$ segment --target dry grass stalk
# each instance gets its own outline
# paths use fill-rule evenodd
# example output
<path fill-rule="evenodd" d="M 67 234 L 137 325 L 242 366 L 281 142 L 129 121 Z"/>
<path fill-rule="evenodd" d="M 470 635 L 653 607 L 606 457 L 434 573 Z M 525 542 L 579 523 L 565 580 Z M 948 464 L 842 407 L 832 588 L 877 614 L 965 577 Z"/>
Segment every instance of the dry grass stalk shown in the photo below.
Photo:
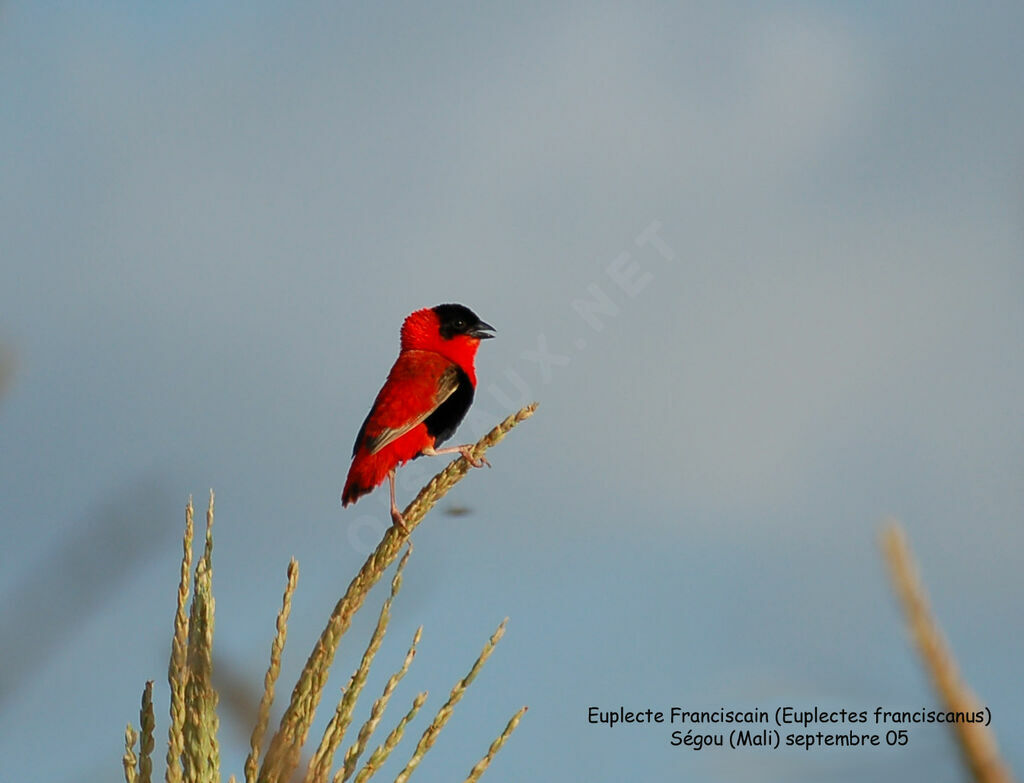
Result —
<path fill-rule="evenodd" d="M 196 566 L 193 589 L 194 593 L 189 620 L 187 662 L 188 673 L 185 690 L 186 718 L 183 729 L 184 739 L 184 778 L 187 783 L 219 783 L 219 744 L 217 739 L 218 721 L 216 712 L 217 694 L 212 684 L 212 641 L 214 629 L 214 601 L 212 593 L 212 529 L 214 518 L 214 496 L 211 490 L 208 507 L 205 541 L 203 554 Z"/>
<path fill-rule="evenodd" d="M 140 710 L 140 723 L 141 729 L 138 783 L 151 783 L 152 777 L 152 754 L 154 749 L 155 717 L 152 697 L 153 681 L 149 680 L 145 685 Z"/>
<path fill-rule="evenodd" d="M 276 619 L 276 635 L 272 643 L 270 661 L 264 680 L 264 690 L 258 707 L 257 720 L 250 739 L 250 750 L 245 763 L 245 779 L 247 783 L 256 783 L 258 773 L 260 753 L 265 733 L 269 720 L 269 715 L 274 696 L 276 681 L 280 671 L 280 662 L 287 635 L 287 624 L 290 614 L 292 601 L 299 573 L 298 562 L 292 557 L 287 570 L 287 582 L 282 601 L 282 605 Z"/>
<path fill-rule="evenodd" d="M 337 604 L 326 626 L 313 650 L 293 691 L 290 703 L 272 740 L 258 778 L 261 783 L 275 783 L 287 779 L 298 762 L 298 755 L 316 711 L 338 643 L 372 587 L 379 581 L 385 570 L 397 557 L 401 545 L 431 507 L 470 470 L 470 464 L 461 456 L 450 464 L 427 484 L 404 512 L 406 531 L 393 526 L 388 529 L 379 545 L 370 555 Z M 537 406 L 535 402 L 507 418 L 478 441 L 471 451 L 473 456 L 479 458 L 491 447 L 501 441 L 514 426 L 532 415 Z"/>
<path fill-rule="evenodd" d="M 428 751 L 434 744 L 440 732 L 449 719 L 456 705 L 462 698 L 467 688 L 473 681 L 503 635 L 508 621 L 506 617 L 491 637 L 472 666 L 468 674 L 454 686 L 447 701 L 438 711 L 434 719 L 422 735 L 412 756 L 404 768 L 395 779 L 395 783 L 405 783 Z"/>
<path fill-rule="evenodd" d="M 354 783 L 364 783 L 380 768 L 403 737 L 405 728 L 415 717 L 427 699 L 428 693 L 424 691 L 416 696 L 410 709 L 403 717 L 381 745 L 377 747 L 356 776 Z"/>
<path fill-rule="evenodd" d="M 406 528 L 411 532 L 419 523 L 427 512 L 463 477 L 472 469 L 466 459 L 460 457 L 452 462 L 429 482 L 403 512 Z M 478 459 L 485 454 L 486 450 L 501 441 L 514 426 L 533 415 L 539 403 L 534 402 L 522 408 L 517 412 L 509 416 L 479 440 L 470 451 L 471 456 Z M 389 541 L 386 535 L 373 557 L 377 556 Z M 407 535 L 395 528 L 391 528 L 388 533 L 396 533 L 397 539 Z"/>
<path fill-rule="evenodd" d="M 527 711 L 528 707 L 524 706 L 515 713 L 502 732 L 494 741 L 489 748 L 487 753 L 472 769 L 466 779 L 465 783 L 476 783 L 487 768 L 497 753 L 502 747 L 512 733 L 517 727 L 521 719 Z"/>
<path fill-rule="evenodd" d="M 422 625 L 415 631 L 415 635 L 399 670 L 388 679 L 382 694 L 373 704 L 368 718 L 360 729 L 356 740 L 348 749 L 345 754 L 342 766 L 334 776 L 332 783 L 345 783 L 355 772 L 356 765 L 380 721 L 394 691 L 398 684 L 407 672 L 416 653 L 416 649 L 422 634 Z"/>
<path fill-rule="evenodd" d="M 122 760 L 126 783 L 137 783 L 137 757 L 134 750 L 138 735 L 130 723 L 126 725 L 125 736 L 125 750 Z"/>
<path fill-rule="evenodd" d="M 389 528 L 335 607 L 294 688 L 290 702 L 259 769 L 260 752 L 272 705 L 298 572 L 297 562 L 291 561 L 271 655 L 245 769 L 247 783 L 288 781 L 295 770 L 340 640 L 358 610 L 422 518 L 471 468 L 462 456 L 445 467 L 421 491 L 405 511 L 406 529 Z M 186 507 L 183 552 L 168 673 L 170 697 L 166 783 L 219 783 L 218 695 L 212 684 L 214 613 L 212 567 L 214 496 L 211 490 L 203 552 L 195 567 L 189 606 L 194 530 L 194 510 L 191 497 Z M 308 770 L 309 780 L 325 783 L 331 769 L 334 755 L 352 719 L 353 711 L 389 622 L 391 605 L 401 586 L 402 572 L 410 554 L 408 550 L 398 567 L 375 629 L 358 668 L 349 682 Z M 123 762 L 127 783 L 151 783 L 154 730 L 152 682 L 147 683 L 142 697 L 140 757 L 133 750 L 140 735 L 128 724 Z M 334 777 L 334 783 L 348 781 L 375 730 L 394 691 L 411 665 L 423 628 L 418 629 L 400 670 L 390 677 Z M 436 740 L 453 709 L 505 631 L 503 621 L 467 675 L 456 686 L 419 741 L 415 753 L 398 780 L 404 781 Z M 354 777 L 357 783 L 364 783 L 385 762 L 428 697 L 425 692 L 415 698 L 411 708 Z M 535 402 L 501 422 L 470 449 L 472 457 L 480 457 L 537 408 Z M 471 774 L 479 775 L 519 722 L 525 707 L 512 720 Z"/>
<path fill-rule="evenodd" d="M 194 507 L 190 496 L 185 511 L 185 530 L 183 542 L 183 555 L 181 567 L 168 676 L 170 691 L 170 724 L 168 730 L 168 741 L 166 783 L 181 783 L 183 778 L 182 757 L 184 751 L 185 695 L 187 676 L 187 655 L 189 624 L 187 609 L 190 583 L 194 529 Z"/>
<path fill-rule="evenodd" d="M 950 711 L 974 712 L 983 708 L 980 702 L 960 676 L 955 659 L 931 612 L 928 599 L 902 527 L 896 523 L 890 523 L 882 530 L 881 543 L 889 568 L 894 589 L 902 604 L 907 621 L 923 662 L 946 709 Z M 1008 768 L 1000 758 L 994 735 L 990 728 L 982 723 L 957 722 L 952 725 L 959 746 L 974 779 L 980 783 L 1012 783 L 1013 779 Z"/>
<path fill-rule="evenodd" d="M 390 594 L 382 606 L 377 623 L 358 666 L 345 687 L 334 714 L 325 730 L 321 743 L 310 762 L 305 779 L 306 783 L 325 783 L 333 765 L 334 755 L 351 723 L 356 704 L 364 686 L 374 657 L 379 649 L 389 623 L 391 606 L 401 587 L 403 572 L 412 550 L 411 544 L 403 556 L 393 577 Z"/>

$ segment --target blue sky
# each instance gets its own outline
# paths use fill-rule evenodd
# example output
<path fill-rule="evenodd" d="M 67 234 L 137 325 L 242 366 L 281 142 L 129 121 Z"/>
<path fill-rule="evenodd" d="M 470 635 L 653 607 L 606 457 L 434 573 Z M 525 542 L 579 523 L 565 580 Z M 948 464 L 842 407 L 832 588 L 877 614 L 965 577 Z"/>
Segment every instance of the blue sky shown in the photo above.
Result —
<path fill-rule="evenodd" d="M 0 555 L 0 615 L 5 621 L 0 746 L 11 779 L 100 780 L 118 773 L 121 739 L 145 679 L 157 680 L 158 733 L 166 728 L 165 672 L 184 500 L 217 490 L 216 571 L 218 668 L 258 684 L 290 555 L 302 569 L 282 683 L 293 677 L 388 511 L 385 489 L 343 511 L 337 503 L 355 433 L 396 352 L 399 322 L 410 310 L 452 300 L 469 305 L 499 331 L 479 352 L 477 406 L 459 434 L 467 440 L 524 399 L 539 399 L 539 413 L 492 453 L 494 469 L 469 475 L 448 501 L 474 510 L 467 516 L 435 515 L 420 529 L 379 671 L 380 683 L 422 622 L 425 637 L 402 699 L 425 687 L 435 708 L 505 615 L 509 632 L 420 773 L 425 778 L 465 774 L 520 704 L 532 708 L 486 779 L 649 779 L 760 780 L 962 779 L 954 749 L 940 729 L 918 728 L 902 751 L 762 755 L 673 749 L 661 731 L 588 727 L 588 706 L 776 706 L 783 703 L 914 709 L 934 703 L 887 587 L 875 540 L 887 514 L 903 520 L 963 672 L 988 706 L 1006 759 L 1024 769 L 1020 659 L 1024 289 L 1021 9 L 1010 4 L 958 9 L 922 4 L 539 4 L 506 9 L 248 5 L 4 4 L 0 13 L 0 229 L 0 341 L 13 375 L 0 402 L 0 485 L 7 545 Z M 240 772 L 247 729 L 224 715 L 226 771 Z M 355 662 L 369 613 L 342 649 L 329 688 L 340 687 Z M 419 460 L 399 484 L 406 499 L 438 464 Z M 610 301 L 597 329 L 578 306 L 602 294 Z"/>

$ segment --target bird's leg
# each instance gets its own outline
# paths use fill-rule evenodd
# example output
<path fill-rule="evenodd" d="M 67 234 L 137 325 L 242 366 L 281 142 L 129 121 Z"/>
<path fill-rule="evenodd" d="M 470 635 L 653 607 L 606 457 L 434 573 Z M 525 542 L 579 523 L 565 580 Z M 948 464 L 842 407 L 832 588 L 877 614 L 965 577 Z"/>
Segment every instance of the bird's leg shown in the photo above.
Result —
<path fill-rule="evenodd" d="M 396 504 L 395 483 L 396 471 L 393 469 L 389 471 L 388 476 L 390 487 L 391 516 L 394 525 L 407 533 L 409 532 L 402 515 Z"/>
<path fill-rule="evenodd" d="M 436 449 L 429 447 L 423 449 L 422 454 L 429 456 L 434 456 L 452 453 L 459 453 L 472 467 L 479 468 L 484 466 L 491 467 L 491 465 L 485 457 L 474 457 L 471 452 L 472 449 L 475 444 L 463 444 L 463 445 L 448 447 L 440 449 Z"/>

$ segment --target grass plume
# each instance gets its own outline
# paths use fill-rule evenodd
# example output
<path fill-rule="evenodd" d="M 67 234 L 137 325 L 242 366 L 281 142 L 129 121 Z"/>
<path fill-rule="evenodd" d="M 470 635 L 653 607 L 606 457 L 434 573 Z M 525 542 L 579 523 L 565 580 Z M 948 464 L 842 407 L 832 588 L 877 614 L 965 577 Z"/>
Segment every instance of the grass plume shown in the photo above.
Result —
<path fill-rule="evenodd" d="M 446 703 L 439 709 L 432 722 L 423 733 L 412 756 L 404 768 L 395 779 L 395 783 L 406 783 L 409 777 L 435 742 L 440 732 L 450 718 L 455 706 L 462 698 L 467 688 L 473 681 L 503 635 L 508 621 L 506 617 L 491 637 L 472 666 L 468 674 L 454 686 Z"/>
<path fill-rule="evenodd" d="M 139 772 L 138 779 L 139 783 L 151 783 L 152 777 L 152 755 L 155 744 L 155 719 L 154 708 L 152 699 L 153 681 L 151 680 L 146 683 L 143 693 L 140 711 L 140 722 L 141 730 L 140 741 Z"/>
<path fill-rule="evenodd" d="M 246 783 L 285 783 L 297 768 L 340 641 L 371 590 L 408 542 L 408 547 L 392 578 L 391 587 L 359 664 L 342 692 L 334 713 L 307 767 L 305 779 L 313 783 L 365 782 L 379 770 L 402 739 L 427 699 L 427 692 L 419 693 L 398 723 L 355 772 L 399 684 L 409 670 L 421 639 L 422 628 L 417 630 L 400 668 L 389 678 L 331 778 L 336 753 L 351 722 L 373 661 L 382 643 L 412 548 L 407 537 L 432 507 L 470 470 L 470 463 L 461 455 L 430 480 L 404 512 L 406 530 L 389 527 L 335 606 L 300 675 L 278 727 L 261 754 L 276 689 L 298 575 L 298 563 L 291 559 L 271 651 L 244 769 Z M 194 508 L 190 497 L 185 509 L 185 530 L 168 671 L 170 698 L 166 776 L 167 783 L 217 783 L 221 780 L 218 706 L 218 695 L 212 684 L 214 616 L 212 577 L 214 494 L 210 491 L 203 550 L 193 570 Z M 126 730 L 123 763 L 127 783 L 151 783 L 155 727 L 152 682 L 146 683 L 140 713 L 141 735 L 129 724 Z M 399 779 L 404 782 L 434 743 L 453 710 L 503 635 L 507 619 L 490 639 L 466 676 L 459 681 L 420 738 Z M 535 410 L 536 402 L 505 419 L 470 448 L 471 456 L 478 459 Z M 470 774 L 476 780 L 518 724 L 526 708 L 518 711 Z"/>
<path fill-rule="evenodd" d="M 402 530 L 394 526 L 388 528 L 374 552 L 369 555 L 363 566 L 335 607 L 324 630 L 309 657 L 271 744 L 258 780 L 262 783 L 273 783 L 287 778 L 287 774 L 298 762 L 296 750 L 304 741 L 317 708 L 324 684 L 341 636 L 348 628 L 356 611 L 360 608 L 370 590 L 379 581 L 385 570 L 397 557 L 401 545 L 422 520 L 424 516 L 472 467 L 464 457 L 459 457 L 429 481 L 403 513 L 406 529 Z M 519 423 L 533 414 L 538 404 L 534 403 L 508 417 L 477 442 L 470 451 L 474 458 L 481 458 L 488 449 L 497 444 Z"/>
<path fill-rule="evenodd" d="M 138 760 L 135 750 L 135 745 L 138 739 L 138 734 L 129 722 L 126 727 L 125 734 L 125 751 L 123 755 L 122 760 L 126 783 L 137 783 L 137 764 Z"/>
<path fill-rule="evenodd" d="M 334 754 L 351 722 L 356 703 L 366 682 L 373 659 L 379 649 L 391 617 L 391 606 L 401 587 L 402 575 L 412 550 L 410 545 L 403 556 L 393 577 L 390 594 L 382 606 L 377 623 L 358 667 L 343 690 L 343 694 L 327 727 L 320 745 L 309 765 L 309 769 L 305 779 L 306 783 L 325 783 L 333 763 Z"/>
<path fill-rule="evenodd" d="M 185 690 L 186 718 L 183 729 L 184 743 L 184 779 L 190 783 L 219 783 L 219 746 L 217 735 L 219 724 L 216 712 L 217 694 L 212 684 L 212 643 L 214 627 L 214 601 L 212 593 L 212 530 L 214 518 L 214 496 L 211 490 L 208 506 L 204 550 L 195 570 L 192 605 L 189 617 L 187 663 L 187 677 Z"/>
<path fill-rule="evenodd" d="M 416 716 L 426 701 L 429 694 L 425 691 L 416 696 L 409 711 L 404 715 L 382 744 L 376 748 L 355 778 L 355 783 L 365 783 L 387 759 L 391 753 L 402 739 L 406 727 Z"/>
<path fill-rule="evenodd" d="M 334 777 L 332 783 L 343 783 L 353 775 L 360 756 L 364 751 L 371 737 L 380 721 L 394 691 L 400 681 L 408 671 L 415 655 L 417 646 L 422 636 L 422 625 L 415 633 L 411 644 L 399 670 L 388 679 L 382 694 L 372 705 L 370 715 L 361 727 L 356 740 L 348 749 L 345 754 L 342 766 Z"/>
<path fill-rule="evenodd" d="M 250 751 L 245 763 L 245 779 L 247 783 L 256 783 L 259 767 L 260 751 L 269 720 L 269 714 L 274 695 L 277 678 L 280 672 L 281 657 L 287 636 L 287 624 L 291 609 L 292 601 L 299 574 L 298 562 L 292 557 L 287 570 L 287 581 L 276 623 L 276 634 L 271 647 L 270 662 L 264 678 L 264 690 L 259 703 L 256 722 L 250 738 Z"/>
<path fill-rule="evenodd" d="M 466 779 L 465 783 L 476 783 L 487 768 L 497 753 L 502 747 L 511 734 L 517 727 L 520 721 L 527 711 L 529 707 L 524 706 L 513 715 L 500 735 L 493 741 L 486 754 L 472 769 Z"/>
<path fill-rule="evenodd" d="M 191 496 L 185 508 L 185 531 L 183 541 L 183 554 L 181 566 L 168 675 L 170 690 L 170 722 L 168 730 L 168 749 L 166 759 L 166 783 L 181 783 L 183 779 L 182 758 L 184 751 L 184 738 L 183 729 L 186 719 L 185 696 L 187 678 L 187 655 L 189 622 L 188 605 L 194 529 L 194 508 Z"/>

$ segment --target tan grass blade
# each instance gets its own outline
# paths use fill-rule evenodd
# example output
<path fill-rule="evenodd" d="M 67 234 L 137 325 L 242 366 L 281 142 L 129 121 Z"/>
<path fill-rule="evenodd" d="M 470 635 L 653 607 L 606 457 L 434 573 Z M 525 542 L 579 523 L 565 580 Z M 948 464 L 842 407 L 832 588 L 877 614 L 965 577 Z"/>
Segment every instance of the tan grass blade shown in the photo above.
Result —
<path fill-rule="evenodd" d="M 188 678 L 187 665 L 189 622 L 187 611 L 190 583 L 194 526 L 194 507 L 190 496 L 185 511 L 185 531 L 183 541 L 183 553 L 177 597 L 177 604 L 168 673 L 170 689 L 170 724 L 168 730 L 168 747 L 166 759 L 166 783 L 181 783 L 183 779 L 182 758 L 184 750 L 183 728 L 185 723 L 185 691 Z"/>
<path fill-rule="evenodd" d="M 138 779 L 139 783 L 151 783 L 152 777 L 152 755 L 154 748 L 155 717 L 152 697 L 153 691 L 153 681 L 147 681 L 144 689 L 140 711 L 140 724 L 141 728 L 140 747 L 140 753 L 138 765 L 139 772 Z"/>
<path fill-rule="evenodd" d="M 405 783 L 434 743 L 453 712 L 455 705 L 460 701 L 468 687 L 473 681 L 503 635 L 508 621 L 506 617 L 491 637 L 467 675 L 458 682 L 451 691 L 448 701 L 441 707 L 432 722 L 423 733 L 412 756 L 404 768 L 395 779 L 395 783 Z"/>
<path fill-rule="evenodd" d="M 356 740 L 347 750 L 344 757 L 342 766 L 334 776 L 332 783 L 345 783 L 355 772 L 357 763 L 379 723 L 394 691 L 398 684 L 407 672 L 415 656 L 417 647 L 422 635 L 422 625 L 415 631 L 415 635 L 399 670 L 388 679 L 382 694 L 373 704 L 370 715 L 361 727 Z"/>
<path fill-rule="evenodd" d="M 524 706 L 518 711 L 517 711 L 509 721 L 502 733 L 492 742 L 486 754 L 472 769 L 466 779 L 465 783 L 475 783 L 487 768 L 497 753 L 503 746 L 511 734 L 517 727 L 520 721 L 527 711 L 528 707 Z"/>
<path fill-rule="evenodd" d="M 187 783 L 219 783 L 219 746 L 217 738 L 218 720 L 216 712 L 217 694 L 212 684 L 212 646 L 214 627 L 214 601 L 212 593 L 212 529 L 214 518 L 214 496 L 211 490 L 209 501 L 204 551 L 195 569 L 194 592 L 189 620 L 188 653 L 187 657 L 188 675 L 185 692 L 186 716 L 184 727 L 184 778 Z"/>
<path fill-rule="evenodd" d="M 392 581 L 390 594 L 382 606 L 376 626 L 357 669 L 350 677 L 318 748 L 310 762 L 305 780 L 308 783 L 324 783 L 329 775 L 334 755 L 350 724 L 357 701 L 365 684 L 374 657 L 379 649 L 390 620 L 390 609 L 401 587 L 402 574 L 410 556 L 412 548 L 411 543 L 400 562 Z"/>
<path fill-rule="evenodd" d="M 950 711 L 974 712 L 982 709 L 980 702 L 960 675 L 955 658 L 932 614 L 927 596 L 902 527 L 893 521 L 884 528 L 881 535 L 881 545 L 887 561 L 894 589 L 902 604 L 911 633 L 915 641 L 923 663 L 946 709 Z M 1013 783 L 1012 775 L 1000 757 L 993 732 L 985 724 L 957 722 L 952 725 L 961 751 L 974 779 L 980 783 Z"/>
<path fill-rule="evenodd" d="M 299 573 L 298 562 L 292 557 L 287 570 L 287 582 L 282 601 L 282 605 L 276 619 L 276 634 L 272 643 L 270 661 L 264 680 L 264 690 L 259 704 L 257 718 L 250 740 L 250 750 L 245 763 L 245 779 L 247 783 L 256 783 L 260 753 L 265 733 L 269 720 L 269 713 L 273 702 L 276 682 L 280 671 L 281 658 L 287 635 L 287 624 L 291 609 L 293 595 L 296 588 Z"/>
<path fill-rule="evenodd" d="M 379 580 L 388 566 L 396 559 L 401 546 L 429 509 L 469 471 L 470 465 L 462 456 L 451 463 L 428 483 L 404 512 L 406 531 L 391 527 L 350 584 L 345 594 L 338 602 L 307 662 L 293 691 L 290 703 L 271 742 L 258 778 L 261 783 L 276 783 L 288 779 L 298 762 L 299 754 L 316 711 L 338 643 L 371 589 Z M 532 403 L 507 418 L 478 441 L 471 451 L 474 457 L 481 457 L 487 449 L 500 442 L 513 427 L 533 414 L 538 404 Z"/>
<path fill-rule="evenodd" d="M 359 772 L 356 776 L 354 783 L 364 783 L 380 768 L 403 737 L 405 728 L 415 717 L 427 699 L 427 692 L 421 692 L 416 696 L 410 709 L 402 718 L 397 725 L 389 734 L 383 743 L 375 749 Z"/>
<path fill-rule="evenodd" d="M 130 723 L 126 725 L 125 738 L 125 751 L 122 760 L 126 783 L 137 783 L 137 758 L 134 748 L 138 735 Z"/>

